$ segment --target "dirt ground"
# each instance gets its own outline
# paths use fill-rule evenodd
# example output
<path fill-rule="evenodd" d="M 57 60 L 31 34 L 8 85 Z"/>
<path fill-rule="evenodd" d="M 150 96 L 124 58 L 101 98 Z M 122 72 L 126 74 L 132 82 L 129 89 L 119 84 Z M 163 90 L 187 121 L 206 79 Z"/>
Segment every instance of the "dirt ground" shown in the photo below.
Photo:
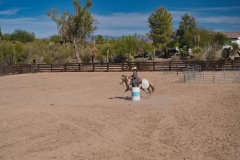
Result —
<path fill-rule="evenodd" d="M 141 91 L 141 101 L 132 101 L 130 97 L 126 98 L 123 93 L 126 87 L 119 84 L 119 79 L 122 74 L 131 75 L 131 72 L 99 73 L 101 72 L 81 73 L 45 73 L 14 75 L 0 77 L 0 160 L 46 160 L 50 159 L 65 160 L 104 160 L 108 159 L 121 160 L 215 160 L 239 160 L 240 154 L 240 83 L 180 83 L 183 75 L 169 74 L 164 75 L 160 72 L 139 72 L 139 77 L 148 79 L 153 83 L 156 90 L 151 97 Z"/>

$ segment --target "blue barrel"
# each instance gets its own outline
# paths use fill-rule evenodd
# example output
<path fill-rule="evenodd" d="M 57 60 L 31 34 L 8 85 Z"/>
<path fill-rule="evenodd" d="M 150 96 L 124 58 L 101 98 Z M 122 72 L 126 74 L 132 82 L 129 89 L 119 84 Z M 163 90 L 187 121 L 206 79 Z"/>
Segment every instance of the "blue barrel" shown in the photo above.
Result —
<path fill-rule="evenodd" d="M 132 100 L 135 101 L 139 101 L 140 99 L 140 88 L 138 87 L 133 87 L 132 90 Z"/>

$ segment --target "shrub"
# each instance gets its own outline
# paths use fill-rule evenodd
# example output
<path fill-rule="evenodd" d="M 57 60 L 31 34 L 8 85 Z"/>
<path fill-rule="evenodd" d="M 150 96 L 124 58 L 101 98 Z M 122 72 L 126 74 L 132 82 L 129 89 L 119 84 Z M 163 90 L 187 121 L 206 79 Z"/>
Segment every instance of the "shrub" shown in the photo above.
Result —
<path fill-rule="evenodd" d="M 230 55 L 230 48 L 224 48 L 222 51 L 221 55 L 223 59 L 228 59 Z"/>
<path fill-rule="evenodd" d="M 203 49 L 200 47 L 195 47 L 195 49 L 194 47 L 192 51 L 193 55 L 193 60 L 195 61 L 199 61 L 203 60 L 203 56 L 202 58 L 203 53 Z"/>
<path fill-rule="evenodd" d="M 45 56 L 44 54 L 43 61 L 44 63 L 48 64 L 52 64 L 53 60 L 52 56 L 51 56 L 47 54 Z"/>
<path fill-rule="evenodd" d="M 129 53 L 128 58 L 128 62 L 134 62 L 134 56 L 131 56 Z"/>
<path fill-rule="evenodd" d="M 81 59 L 83 63 L 89 63 L 91 59 L 92 58 L 88 55 L 86 54 L 82 56 Z"/>
<path fill-rule="evenodd" d="M 104 63 L 105 56 L 100 54 L 98 54 L 97 53 L 96 58 L 99 62 L 100 63 Z"/>

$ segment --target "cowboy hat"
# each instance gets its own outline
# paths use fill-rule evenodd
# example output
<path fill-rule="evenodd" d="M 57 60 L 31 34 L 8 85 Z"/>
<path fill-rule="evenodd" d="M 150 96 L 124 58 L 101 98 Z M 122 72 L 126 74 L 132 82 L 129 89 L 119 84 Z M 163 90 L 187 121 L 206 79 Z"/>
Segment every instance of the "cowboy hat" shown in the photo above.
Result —
<path fill-rule="evenodd" d="M 133 67 L 132 70 L 136 70 L 137 68 L 138 67 Z"/>

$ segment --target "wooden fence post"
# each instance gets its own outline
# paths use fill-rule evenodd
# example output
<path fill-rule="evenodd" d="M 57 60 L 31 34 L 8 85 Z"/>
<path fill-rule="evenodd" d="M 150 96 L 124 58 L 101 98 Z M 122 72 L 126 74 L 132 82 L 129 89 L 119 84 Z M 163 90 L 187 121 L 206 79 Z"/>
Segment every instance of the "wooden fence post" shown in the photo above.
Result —
<path fill-rule="evenodd" d="M 7 67 L 3 66 L 3 75 L 7 74 L 6 73 L 6 68 Z"/>
<path fill-rule="evenodd" d="M 11 69 L 12 75 L 14 73 L 13 70 L 13 64 L 11 64 Z"/>
<path fill-rule="evenodd" d="M 107 73 L 109 70 L 109 63 L 107 63 Z"/>
<path fill-rule="evenodd" d="M 0 65 L 0 75 L 3 76 L 3 65 Z"/>
<path fill-rule="evenodd" d="M 66 62 L 64 65 L 64 70 L 66 73 Z"/>
<path fill-rule="evenodd" d="M 20 63 L 19 73 L 23 73 L 23 68 L 21 64 Z"/>
<path fill-rule="evenodd" d="M 172 67 L 171 66 L 171 61 L 169 61 L 169 70 L 170 72 Z"/>

